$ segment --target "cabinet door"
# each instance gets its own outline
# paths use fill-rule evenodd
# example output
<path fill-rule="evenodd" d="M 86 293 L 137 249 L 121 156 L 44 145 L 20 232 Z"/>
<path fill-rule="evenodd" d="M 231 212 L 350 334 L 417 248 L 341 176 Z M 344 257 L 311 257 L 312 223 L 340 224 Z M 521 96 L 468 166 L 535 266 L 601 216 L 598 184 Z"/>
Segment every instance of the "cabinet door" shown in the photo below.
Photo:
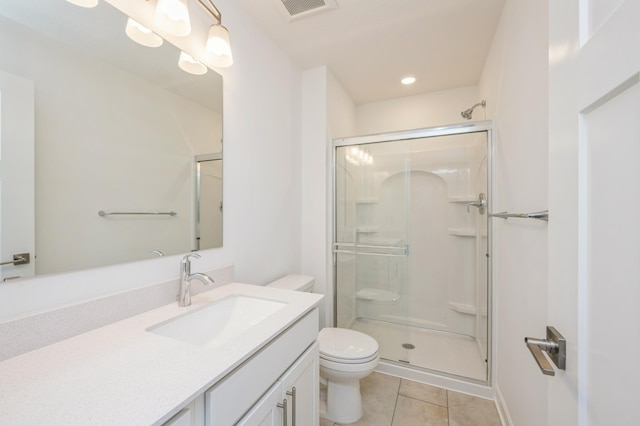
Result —
<path fill-rule="evenodd" d="M 318 344 L 316 341 L 291 367 L 281 378 L 282 388 L 282 398 L 288 400 L 287 420 L 286 424 L 290 426 L 318 426 L 319 422 L 319 357 Z"/>
<path fill-rule="evenodd" d="M 243 426 L 283 426 L 283 411 L 286 407 L 282 400 L 282 388 L 280 382 L 276 382 L 269 390 L 250 410 L 236 425 Z"/>
<path fill-rule="evenodd" d="M 174 416 L 162 425 L 164 426 L 204 426 L 204 395 L 201 395 L 193 401 Z"/>

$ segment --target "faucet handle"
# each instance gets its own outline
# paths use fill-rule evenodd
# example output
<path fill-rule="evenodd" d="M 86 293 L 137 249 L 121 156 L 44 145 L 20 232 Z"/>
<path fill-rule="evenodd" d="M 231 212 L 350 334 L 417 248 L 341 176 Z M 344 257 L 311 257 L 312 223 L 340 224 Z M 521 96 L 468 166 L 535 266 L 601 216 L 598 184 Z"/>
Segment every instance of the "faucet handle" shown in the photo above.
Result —
<path fill-rule="evenodd" d="M 190 258 L 195 258 L 200 259 L 201 257 L 201 255 L 197 253 L 194 252 L 186 254 L 182 259 L 181 262 L 190 262 Z"/>
<path fill-rule="evenodd" d="M 191 263 L 190 259 L 192 258 L 196 258 L 198 259 L 202 257 L 197 253 L 187 253 L 181 260 L 181 269 L 184 274 L 189 275 L 190 275 L 190 271 Z"/>

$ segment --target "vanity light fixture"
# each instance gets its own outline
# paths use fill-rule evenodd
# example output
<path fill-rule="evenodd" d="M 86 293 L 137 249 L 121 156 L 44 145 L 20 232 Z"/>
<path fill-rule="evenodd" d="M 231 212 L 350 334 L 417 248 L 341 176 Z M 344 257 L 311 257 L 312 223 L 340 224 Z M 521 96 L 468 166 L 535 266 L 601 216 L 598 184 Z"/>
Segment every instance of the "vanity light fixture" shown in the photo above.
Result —
<path fill-rule="evenodd" d="M 186 36 L 190 34 L 191 30 L 191 26 L 188 8 L 188 0 L 158 0 L 155 11 L 155 20 L 158 26 L 164 31 L 172 35 L 179 36 Z"/>
<path fill-rule="evenodd" d="M 181 69 L 186 72 L 191 74 L 198 75 L 202 75 L 207 73 L 207 67 L 203 64 L 188 54 L 181 50 L 180 54 L 178 64 Z"/>
<path fill-rule="evenodd" d="M 228 30 L 223 26 L 221 21 L 222 17 L 220 12 L 216 7 L 211 0 L 197 0 L 200 5 L 218 22 L 210 26 L 205 47 L 205 51 L 211 55 L 212 61 L 213 64 L 218 67 L 228 67 L 232 65 L 233 61 Z"/>
<path fill-rule="evenodd" d="M 186 58 L 184 51 L 178 62 L 180 68 L 190 73 L 200 75 L 206 73 L 205 63 L 209 65 L 222 68 L 231 66 L 233 62 L 229 33 L 226 27 L 222 26 L 222 17 L 220 12 L 211 0 L 196 0 L 201 7 L 214 19 L 214 24 L 210 25 L 202 54 L 198 53 L 196 58 L 190 55 Z M 191 35 L 191 23 L 188 5 L 188 0 L 157 0 L 154 12 L 155 26 L 151 26 L 161 34 L 165 33 L 180 37 L 185 37 Z M 163 44 L 163 40 L 160 36 L 130 17 L 127 22 L 125 33 L 133 40 L 142 45 L 149 47 L 157 47 Z M 69 2 L 84 7 L 92 7 L 98 4 L 98 0 L 66 0 Z"/>
<path fill-rule="evenodd" d="M 98 0 L 67 0 L 68 2 L 81 7 L 90 8 L 97 6 L 98 2 Z"/>
<path fill-rule="evenodd" d="M 125 31 L 129 38 L 142 45 L 148 47 L 160 47 L 163 43 L 163 39 L 159 36 L 146 27 L 142 25 L 133 19 L 132 18 L 128 18 Z"/>

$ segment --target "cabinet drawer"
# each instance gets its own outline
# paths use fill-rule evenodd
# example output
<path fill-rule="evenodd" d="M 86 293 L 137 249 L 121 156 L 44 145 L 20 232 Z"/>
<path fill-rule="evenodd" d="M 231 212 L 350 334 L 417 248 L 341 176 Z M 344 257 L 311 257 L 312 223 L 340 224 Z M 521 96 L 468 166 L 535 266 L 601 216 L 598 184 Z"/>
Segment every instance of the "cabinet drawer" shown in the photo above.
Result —
<path fill-rule="evenodd" d="M 318 332 L 319 320 L 318 308 L 310 312 L 274 339 L 266 346 L 205 393 L 206 409 L 206 426 L 229 426 L 238 421 L 243 415 L 278 379 L 315 340 Z"/>

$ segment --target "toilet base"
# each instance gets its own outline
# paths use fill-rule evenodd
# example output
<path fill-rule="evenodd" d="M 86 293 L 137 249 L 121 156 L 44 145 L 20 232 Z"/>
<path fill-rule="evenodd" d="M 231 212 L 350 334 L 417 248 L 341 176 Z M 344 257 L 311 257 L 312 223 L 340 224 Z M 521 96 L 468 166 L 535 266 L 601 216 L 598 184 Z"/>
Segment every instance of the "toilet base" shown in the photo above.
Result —
<path fill-rule="evenodd" d="M 358 420 L 363 416 L 362 403 L 359 380 L 354 380 L 335 382 L 328 380 L 326 392 L 321 392 L 322 396 L 326 395 L 326 401 L 320 401 L 320 417 L 336 423 L 352 423 Z"/>

